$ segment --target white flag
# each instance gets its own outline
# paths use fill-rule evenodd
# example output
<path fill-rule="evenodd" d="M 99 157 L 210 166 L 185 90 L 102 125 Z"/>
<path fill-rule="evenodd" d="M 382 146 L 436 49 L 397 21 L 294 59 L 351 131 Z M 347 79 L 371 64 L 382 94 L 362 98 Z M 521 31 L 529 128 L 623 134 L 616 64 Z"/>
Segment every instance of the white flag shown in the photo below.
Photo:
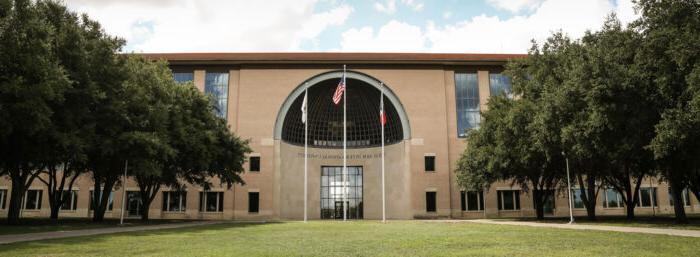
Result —
<path fill-rule="evenodd" d="M 308 92 L 305 92 L 305 94 L 301 108 L 302 114 L 302 118 L 301 116 L 302 122 L 302 123 L 306 123 L 307 119 L 307 96 Z"/>

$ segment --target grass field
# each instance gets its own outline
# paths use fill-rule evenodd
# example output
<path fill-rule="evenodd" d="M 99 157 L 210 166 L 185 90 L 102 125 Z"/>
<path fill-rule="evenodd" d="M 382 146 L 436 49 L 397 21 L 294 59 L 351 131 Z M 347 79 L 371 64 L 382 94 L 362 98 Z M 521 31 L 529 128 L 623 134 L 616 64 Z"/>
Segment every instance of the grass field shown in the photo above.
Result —
<path fill-rule="evenodd" d="M 396 221 L 385 224 L 373 221 L 333 222 L 316 221 L 306 224 L 299 222 L 251 224 L 225 224 L 156 231 L 136 232 L 79 238 L 74 238 L 21 243 L 0 246 L 0 256 L 224 256 L 442 256 L 463 256 L 467 255 L 488 256 L 697 256 L 700 251 L 700 238 L 695 238 L 597 231 L 586 231 L 486 224 L 410 221 Z"/>

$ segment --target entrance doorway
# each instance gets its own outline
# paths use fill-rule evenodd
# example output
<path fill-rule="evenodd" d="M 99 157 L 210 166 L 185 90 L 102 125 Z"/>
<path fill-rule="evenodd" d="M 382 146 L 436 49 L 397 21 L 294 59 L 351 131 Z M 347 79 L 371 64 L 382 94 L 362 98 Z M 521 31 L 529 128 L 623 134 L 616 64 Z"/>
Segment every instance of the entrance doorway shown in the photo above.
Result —
<path fill-rule="evenodd" d="M 361 166 L 357 166 L 347 167 L 347 180 L 345 184 L 347 190 L 343 192 L 344 186 L 342 172 L 343 166 L 323 166 L 321 180 L 321 219 L 343 219 L 343 210 L 346 205 L 346 214 L 348 219 L 363 219 L 363 170 Z M 347 197 L 344 205 L 343 203 L 344 195 Z"/>

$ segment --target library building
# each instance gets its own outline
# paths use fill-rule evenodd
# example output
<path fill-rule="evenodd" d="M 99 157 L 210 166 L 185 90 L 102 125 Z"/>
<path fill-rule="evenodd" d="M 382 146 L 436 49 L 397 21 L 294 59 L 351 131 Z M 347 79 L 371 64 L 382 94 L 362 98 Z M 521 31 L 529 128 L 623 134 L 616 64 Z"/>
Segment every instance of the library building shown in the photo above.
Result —
<path fill-rule="evenodd" d="M 456 163 L 466 146 L 466 131 L 479 128 L 481 116 L 491 95 L 511 94 L 511 82 L 502 72 L 508 60 L 528 57 L 517 54 L 349 53 L 165 53 L 143 55 L 149 58 L 169 60 L 176 81 L 191 82 L 201 91 L 213 96 L 216 114 L 227 121 L 230 130 L 243 139 L 248 139 L 253 152 L 248 157 L 242 177 L 246 184 L 229 188 L 214 181 L 212 189 L 204 191 L 197 185 L 187 185 L 185 192 L 163 188 L 150 206 L 149 219 L 285 220 L 303 220 L 306 196 L 308 219 L 382 219 L 384 191 L 387 219 L 532 217 L 536 216 L 530 193 L 506 181 L 499 182 L 482 191 L 465 191 L 456 183 Z M 639 205 L 635 212 L 639 215 L 673 214 L 668 184 L 655 178 L 649 178 L 642 182 Z M 125 185 L 112 191 L 105 218 L 120 218 L 122 205 L 128 218 L 137 218 L 142 208 L 137 185 L 130 179 Z M 73 190 L 64 192 L 70 198 L 61 208 L 60 217 L 90 217 L 93 182 L 89 175 L 76 180 Z M 37 180 L 29 187 L 23 201 L 22 217 L 49 217 L 50 211 L 45 185 Z M 596 212 L 600 215 L 624 215 L 626 211 L 619 193 L 612 189 L 601 189 Z M 567 217 L 569 213 L 567 190 L 552 189 L 545 204 L 545 215 Z M 8 178 L 0 178 L 0 215 L 6 216 L 11 187 Z M 682 201 L 688 213 L 700 213 L 700 202 L 685 190 Z M 574 186 L 572 195 L 574 215 L 587 215 L 580 197 L 582 190 Z M 333 102 L 334 93 L 343 77 L 345 81 L 346 110 Z M 379 121 L 381 101 L 386 121 L 383 127 Z M 384 146 L 384 187 L 382 187 L 382 142 Z M 343 159 L 347 161 L 347 178 L 343 179 Z M 307 188 L 305 196 L 305 159 L 307 163 Z M 306 107 L 306 124 L 302 120 L 304 103 Z M 344 141 L 348 153 L 343 157 Z M 305 141 L 309 149 L 305 155 Z"/>

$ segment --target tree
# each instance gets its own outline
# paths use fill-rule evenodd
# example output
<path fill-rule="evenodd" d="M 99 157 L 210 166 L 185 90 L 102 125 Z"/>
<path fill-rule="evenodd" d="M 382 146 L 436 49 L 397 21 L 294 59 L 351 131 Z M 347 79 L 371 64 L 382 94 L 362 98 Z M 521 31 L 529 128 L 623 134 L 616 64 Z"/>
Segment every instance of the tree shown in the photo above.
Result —
<path fill-rule="evenodd" d="M 27 188 L 39 174 L 42 167 L 41 157 L 46 155 L 47 136 L 54 127 L 52 120 L 53 110 L 64 101 L 63 94 L 70 84 L 56 54 L 54 43 L 55 32 L 49 23 L 45 21 L 37 8 L 38 4 L 27 0 L 17 0 L 10 3 L 4 0 L 0 7 L 0 72 L 0 123 L 0 143 L 1 169 L 11 179 L 12 187 L 8 215 L 8 224 L 18 224 L 22 200 Z"/>
<path fill-rule="evenodd" d="M 484 112 L 484 118 L 481 128 L 470 132 L 468 138 L 468 146 L 458 163 L 458 180 L 461 186 L 471 189 L 487 188 L 492 183 L 499 180 L 508 181 L 519 185 L 526 191 L 532 190 L 533 202 L 538 219 L 544 219 L 544 204 L 550 190 L 556 188 L 561 178 L 561 166 L 562 160 L 556 145 L 546 138 L 545 130 L 535 121 L 538 105 L 525 98 L 513 100 L 502 95 L 490 98 L 488 111 Z"/>
<path fill-rule="evenodd" d="M 597 152 L 595 163 L 598 169 L 602 169 L 602 179 L 604 184 L 617 190 L 621 195 L 627 209 L 627 219 L 634 219 L 634 209 L 638 202 L 641 183 L 644 177 L 654 175 L 655 171 L 651 152 L 646 147 L 654 136 L 654 125 L 658 122 L 657 105 L 654 101 L 654 88 L 643 79 L 635 62 L 641 40 L 639 34 L 630 29 L 624 29 L 613 14 L 606 21 L 601 31 L 594 33 L 587 33 L 581 41 L 586 69 L 575 69 L 571 77 L 572 83 L 585 86 L 583 97 L 585 103 L 583 124 L 576 124 L 582 127 L 582 133 L 572 135 L 582 137 L 574 141 L 581 142 L 589 140 L 595 143 L 586 152 L 591 153 Z M 592 145 L 586 143 L 583 147 Z"/>
<path fill-rule="evenodd" d="M 246 153 L 251 152 L 247 141 L 242 141 L 231 133 L 224 120 L 215 115 L 211 101 L 191 84 L 182 85 L 175 82 L 167 63 L 163 61 L 150 61 L 138 56 L 130 56 L 127 64 L 130 76 L 126 83 L 130 87 L 138 88 L 129 99 L 134 101 L 132 107 L 137 115 L 131 119 L 137 126 L 135 131 L 129 132 L 125 137 L 130 154 L 129 159 L 133 176 L 139 187 L 142 205 L 141 219 L 148 220 L 148 208 L 163 185 L 176 189 L 184 188 L 184 181 L 209 187 L 209 178 L 218 177 L 221 183 L 231 187 L 233 183 L 244 183 L 238 174 L 242 171 Z"/>
<path fill-rule="evenodd" d="M 673 194 L 676 223 L 687 223 L 684 207 L 680 201 L 682 190 L 697 183 L 698 135 L 699 124 L 697 116 L 698 88 L 700 68 L 700 2 L 693 0 L 663 1 L 639 0 L 636 5 L 642 17 L 632 25 L 643 37 L 637 60 L 645 80 L 649 81 L 656 87 L 661 120 L 655 127 L 655 136 L 649 147 L 652 151 L 663 176 L 670 184 Z"/>
<path fill-rule="evenodd" d="M 64 101 L 59 105 L 53 107 L 52 122 L 54 126 L 46 135 L 48 139 L 44 147 L 46 150 L 41 159 L 42 166 L 41 173 L 37 178 L 46 185 L 52 220 L 57 218 L 61 207 L 65 201 L 70 201 L 70 195 L 64 192 L 71 192 L 75 181 L 86 171 L 85 136 L 89 134 L 91 129 L 84 121 L 91 115 L 88 103 L 94 102 L 97 96 L 93 92 L 94 83 L 90 78 L 90 69 L 89 62 L 92 44 L 97 40 L 103 40 L 103 38 L 94 38 L 89 35 L 90 29 L 86 27 L 78 15 L 67 10 L 65 6 L 53 1 L 37 1 L 37 9 L 41 16 L 51 27 L 55 34 L 52 40 L 56 54 L 70 82 L 70 87 L 63 92 Z"/>
<path fill-rule="evenodd" d="M 90 20 L 83 16 L 83 22 L 86 28 L 90 44 L 88 49 L 90 49 L 88 66 L 91 67 L 89 76 L 94 87 L 90 88 L 92 94 L 98 96 L 93 99 L 87 99 L 91 115 L 84 119 L 84 125 L 90 132 L 84 135 L 86 142 L 85 155 L 87 159 L 86 166 L 94 181 L 93 198 L 93 221 L 102 221 L 109 202 L 110 193 L 119 182 L 122 175 L 124 166 L 129 154 L 129 149 L 125 147 L 125 135 L 134 130 L 133 124 L 130 120 L 134 113 L 130 108 L 129 96 L 131 92 L 124 82 L 127 78 L 126 57 L 118 54 L 124 42 L 120 39 L 107 36 L 98 23 Z"/>

